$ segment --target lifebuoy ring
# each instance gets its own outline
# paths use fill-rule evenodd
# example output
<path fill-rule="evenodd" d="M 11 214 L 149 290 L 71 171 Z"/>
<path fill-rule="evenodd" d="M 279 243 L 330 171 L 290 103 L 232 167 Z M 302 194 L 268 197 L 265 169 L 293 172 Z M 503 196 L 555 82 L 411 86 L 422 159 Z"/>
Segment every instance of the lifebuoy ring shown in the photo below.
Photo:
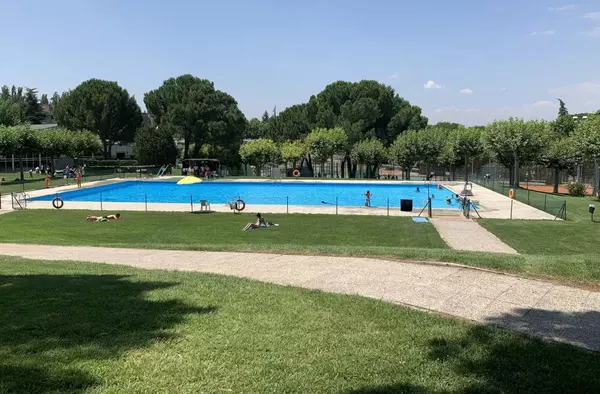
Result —
<path fill-rule="evenodd" d="M 295 169 L 292 174 L 293 174 L 294 177 L 299 177 L 300 175 L 300 171 L 297 169 Z"/>
<path fill-rule="evenodd" d="M 508 193 L 509 198 L 513 199 L 514 197 L 514 189 L 510 189 Z"/>
<path fill-rule="evenodd" d="M 242 199 L 238 199 L 235 201 L 236 209 L 239 213 L 240 212 L 244 210 L 246 206 L 246 204 Z"/>
<path fill-rule="evenodd" d="M 64 201 L 63 199 L 59 197 L 55 197 L 52 201 L 52 204 L 54 208 L 59 209 L 63 207 L 64 205 Z"/>

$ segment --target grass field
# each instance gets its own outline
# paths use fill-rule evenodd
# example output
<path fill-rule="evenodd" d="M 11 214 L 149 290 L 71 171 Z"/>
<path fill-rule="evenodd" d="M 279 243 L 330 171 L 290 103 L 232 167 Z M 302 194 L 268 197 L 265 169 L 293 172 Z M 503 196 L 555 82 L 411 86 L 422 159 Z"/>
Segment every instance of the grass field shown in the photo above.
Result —
<path fill-rule="evenodd" d="M 567 201 L 568 212 L 566 221 L 535 221 L 503 220 L 480 220 L 482 225 L 518 251 L 527 254 L 554 255 L 568 256 L 596 254 L 597 243 L 600 238 L 600 220 L 592 222 L 588 209 L 589 204 L 597 204 L 600 219 L 600 202 L 590 197 L 585 198 L 565 197 L 560 196 Z"/>
<path fill-rule="evenodd" d="M 138 270 L 134 268 L 84 263 L 34 261 L 0 257 L 0 393 L 138 393 L 147 392 L 182 393 L 257 392 L 290 393 L 473 393 L 477 392 L 584 393 L 600 392 L 600 354 L 552 343 L 356 296 L 337 295 L 225 277 L 195 273 Z"/>
<path fill-rule="evenodd" d="M 0 216 L 0 239 L 4 242 L 21 242 L 70 245 L 104 245 L 138 247 L 201 249 L 211 246 L 233 250 L 240 247 L 263 249 L 276 245 L 288 245 L 296 250 L 313 247 L 351 247 L 359 250 L 364 247 L 381 247 L 448 248 L 431 224 L 416 223 L 407 217 L 387 217 L 315 215 L 265 215 L 266 220 L 280 224 L 280 227 L 242 232 L 244 225 L 256 219 L 253 214 L 238 215 L 221 213 L 206 214 L 147 212 L 123 212 L 124 219 L 118 221 L 99 223 L 86 222 L 86 216 L 95 213 L 88 211 L 73 211 L 27 210 Z M 96 212 L 97 216 L 108 212 Z"/>
<path fill-rule="evenodd" d="M 0 215 L 0 243 L 30 243 L 60 245 L 82 245 L 164 249 L 295 253 L 296 254 L 329 254 L 415 260 L 452 262 L 562 282 L 600 290 L 600 258 L 593 254 L 582 256 L 535 254 L 512 255 L 466 252 L 449 249 L 430 224 L 415 223 L 409 218 L 395 218 L 367 216 L 319 215 L 266 215 L 266 220 L 279 223 L 280 227 L 247 232 L 240 231 L 246 223 L 254 219 L 253 215 L 172 213 L 150 212 L 123 212 L 124 220 L 105 223 L 86 223 L 85 217 L 94 212 L 86 211 L 73 211 L 27 210 Z M 489 221 L 489 227 L 502 226 L 502 221 Z M 514 221 L 507 226 L 517 226 L 530 222 Z M 544 222 L 538 224 L 553 226 L 553 223 Z M 487 228 L 488 221 L 482 221 Z"/>

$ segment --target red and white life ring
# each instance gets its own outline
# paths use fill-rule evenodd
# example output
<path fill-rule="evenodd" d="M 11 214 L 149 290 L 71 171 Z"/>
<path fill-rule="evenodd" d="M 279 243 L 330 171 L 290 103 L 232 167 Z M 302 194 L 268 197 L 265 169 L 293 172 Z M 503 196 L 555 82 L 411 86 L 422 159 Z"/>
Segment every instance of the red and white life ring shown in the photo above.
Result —
<path fill-rule="evenodd" d="M 300 171 L 297 169 L 295 169 L 292 174 L 295 177 L 299 177 L 300 175 Z"/>

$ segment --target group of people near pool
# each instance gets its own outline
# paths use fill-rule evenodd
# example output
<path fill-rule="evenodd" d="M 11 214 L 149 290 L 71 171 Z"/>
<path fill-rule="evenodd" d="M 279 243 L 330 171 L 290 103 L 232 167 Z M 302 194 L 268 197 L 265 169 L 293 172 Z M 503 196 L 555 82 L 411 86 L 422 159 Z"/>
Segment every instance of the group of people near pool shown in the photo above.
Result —
<path fill-rule="evenodd" d="M 449 197 L 445 199 L 446 204 L 450 205 L 451 204 L 453 199 L 457 202 L 463 203 L 464 202 L 464 198 L 458 194 L 456 194 L 452 197 Z M 371 207 L 371 197 L 374 195 L 368 190 L 363 194 L 365 197 L 365 207 Z M 443 190 L 442 184 L 438 184 L 436 188 L 439 190 Z M 416 186 L 415 192 L 420 193 L 420 188 Z M 435 194 L 431 194 L 431 198 L 435 198 Z"/>

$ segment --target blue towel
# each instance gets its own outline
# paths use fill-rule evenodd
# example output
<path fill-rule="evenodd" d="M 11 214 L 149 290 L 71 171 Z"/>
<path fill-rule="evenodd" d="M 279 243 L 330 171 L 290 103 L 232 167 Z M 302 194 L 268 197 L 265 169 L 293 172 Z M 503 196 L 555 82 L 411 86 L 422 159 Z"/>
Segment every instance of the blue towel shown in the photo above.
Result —
<path fill-rule="evenodd" d="M 414 217 L 411 219 L 415 222 L 420 223 L 426 223 L 428 222 L 427 218 L 421 217 Z"/>

